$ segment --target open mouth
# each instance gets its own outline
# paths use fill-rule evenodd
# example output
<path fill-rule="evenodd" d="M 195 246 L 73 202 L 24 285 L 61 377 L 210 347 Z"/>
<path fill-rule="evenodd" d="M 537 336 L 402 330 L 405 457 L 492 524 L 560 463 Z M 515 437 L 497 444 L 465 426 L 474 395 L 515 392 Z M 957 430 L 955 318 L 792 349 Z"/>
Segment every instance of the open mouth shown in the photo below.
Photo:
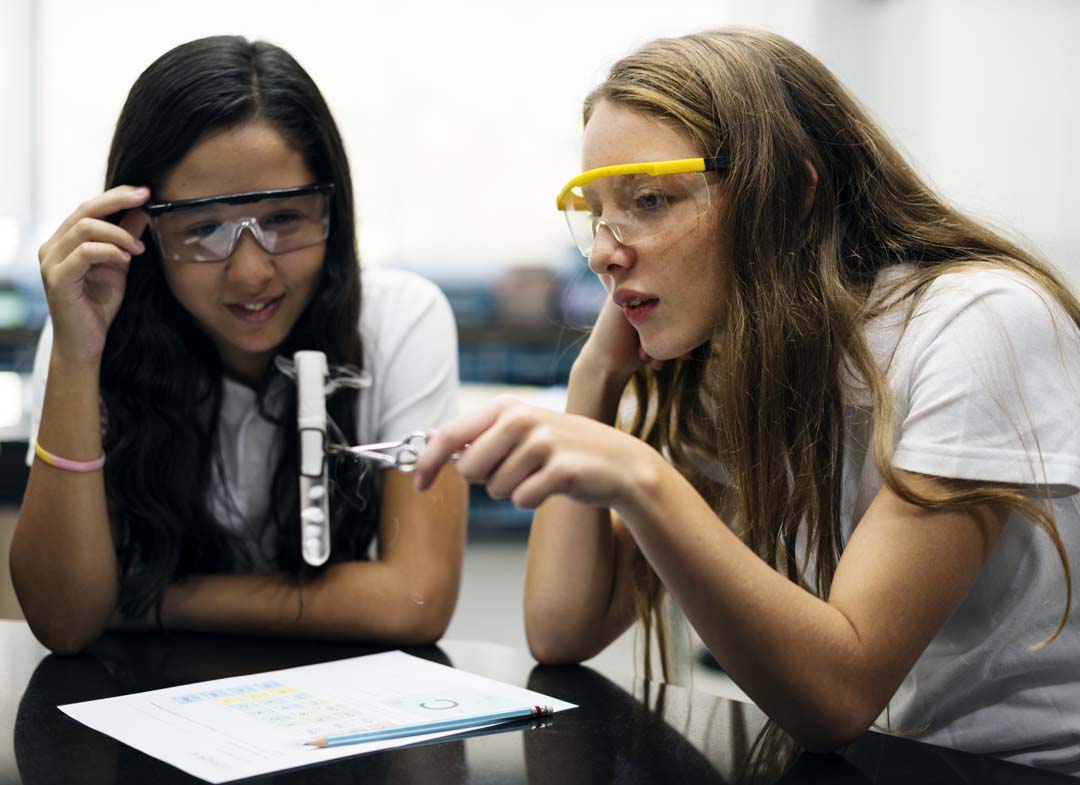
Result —
<path fill-rule="evenodd" d="M 284 294 L 275 298 L 245 303 L 229 304 L 227 307 L 231 313 L 245 321 L 253 322 L 264 321 L 271 318 L 284 298 Z"/>
<path fill-rule="evenodd" d="M 645 320 L 651 313 L 658 303 L 658 298 L 642 298 L 636 297 L 627 301 L 624 307 L 624 312 L 628 320 L 633 324 L 637 324 Z"/>

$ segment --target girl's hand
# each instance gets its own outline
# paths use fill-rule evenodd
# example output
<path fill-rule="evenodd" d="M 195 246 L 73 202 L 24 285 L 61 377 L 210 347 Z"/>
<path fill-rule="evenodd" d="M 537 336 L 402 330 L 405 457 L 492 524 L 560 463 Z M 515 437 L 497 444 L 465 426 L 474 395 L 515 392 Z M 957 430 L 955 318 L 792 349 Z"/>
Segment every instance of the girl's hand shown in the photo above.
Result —
<path fill-rule="evenodd" d="M 622 387 L 639 368 L 648 363 L 657 371 L 663 364 L 649 357 L 641 346 L 637 332 L 627 320 L 621 308 L 608 296 L 589 336 L 579 355 L 577 362 L 588 368 L 598 370 L 604 375 L 621 382 Z"/>
<path fill-rule="evenodd" d="M 127 271 L 132 257 L 144 253 L 145 247 L 139 239 L 148 224 L 149 217 L 137 208 L 149 200 L 150 189 L 118 186 L 84 203 L 64 221 L 54 234 L 39 250 L 41 273 L 54 330 L 54 351 L 78 362 L 97 362 L 103 351 L 107 332 L 120 306 L 125 292 Z M 119 225 L 110 224 L 105 217 L 126 210 Z"/>
<path fill-rule="evenodd" d="M 529 406 L 509 396 L 502 396 L 488 405 L 453 420 L 432 433 L 417 465 L 416 488 L 425 490 L 454 451 L 463 451 L 455 468 L 470 483 L 483 483 L 492 498 L 509 498 L 519 508 L 534 509 L 551 495 L 562 494 L 582 504 L 618 509 L 630 500 L 637 469 L 650 466 L 660 456 L 638 439 L 589 418 Z"/>

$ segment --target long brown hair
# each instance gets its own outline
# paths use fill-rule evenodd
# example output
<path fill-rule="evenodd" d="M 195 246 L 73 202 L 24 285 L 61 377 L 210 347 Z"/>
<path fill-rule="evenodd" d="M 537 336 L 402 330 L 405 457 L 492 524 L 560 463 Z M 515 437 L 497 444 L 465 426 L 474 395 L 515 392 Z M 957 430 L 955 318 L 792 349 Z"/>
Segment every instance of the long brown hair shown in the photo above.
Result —
<path fill-rule="evenodd" d="M 127 294 L 110 329 L 102 361 L 101 380 L 105 419 L 104 443 L 109 455 L 105 478 L 110 518 L 115 528 L 121 574 L 119 607 L 124 616 L 137 617 L 161 606 L 167 585 L 190 574 L 252 569 L 250 551 L 232 531 L 241 529 L 242 513 L 232 504 L 224 511 L 233 522 L 220 520 L 209 501 L 214 472 L 222 469 L 217 432 L 223 395 L 221 359 L 212 341 L 176 299 L 164 278 L 159 249 L 151 243 L 127 278 Z M 157 189 L 168 174 L 208 134 L 258 121 L 268 123 L 301 155 L 315 179 L 335 185 L 325 260 L 316 291 L 277 353 L 289 358 L 297 349 L 323 350 L 332 366 L 363 367 L 363 345 L 357 331 L 362 300 L 349 163 L 335 122 L 315 82 L 289 53 L 275 45 L 234 36 L 215 36 L 180 44 L 157 59 L 136 79 L 118 119 L 106 170 L 106 188 L 135 183 Z M 260 412 L 280 428 L 281 450 L 270 478 L 270 503 L 261 532 L 274 531 L 275 552 L 262 554 L 280 569 L 299 577 L 311 573 L 301 558 L 299 538 L 286 536 L 298 519 L 296 389 L 289 384 L 282 409 L 268 410 L 266 396 L 277 371 L 272 364 L 257 391 Z M 370 478 L 357 480 L 344 469 L 334 477 L 331 527 L 334 557 L 364 559 L 377 528 L 377 498 Z M 329 414 L 350 440 L 357 434 L 356 392 L 328 399 Z"/>
<path fill-rule="evenodd" d="M 892 466 L 891 398 L 883 372 L 871 354 L 862 328 L 887 307 L 913 306 L 932 281 L 946 272 L 989 266 L 1019 271 L 1050 294 L 1075 324 L 1080 326 L 1080 304 L 1048 264 L 947 204 L 922 181 L 855 100 L 823 64 L 791 41 L 764 31 L 725 29 L 652 42 L 614 64 L 607 79 L 585 100 L 585 123 L 599 101 L 608 101 L 672 122 L 689 136 L 702 156 L 728 156 L 731 168 L 720 183 L 725 205 L 722 223 L 731 234 L 721 323 L 711 341 L 656 373 L 644 368 L 632 381 L 639 406 L 630 430 L 653 446 L 667 451 L 674 463 L 759 556 L 820 597 L 827 597 L 842 549 L 841 494 L 846 408 L 853 405 L 850 378 L 870 393 L 874 460 L 885 484 L 907 502 L 933 509 L 956 509 L 997 502 L 1028 517 L 1051 537 L 1065 571 L 1065 613 L 1044 644 L 1061 632 L 1071 601 L 1071 573 L 1048 499 L 1033 498 L 1019 488 L 987 483 L 943 483 L 936 491 L 915 490 Z M 669 675 L 659 579 L 640 555 L 634 569 L 636 606 L 646 631 L 646 674 L 651 674 L 649 631 L 658 635 L 664 676 Z M 902 263 L 912 270 L 886 302 L 870 293 L 880 271 Z M 706 475 L 695 453 L 717 460 L 726 478 Z M 795 545 L 801 530 L 806 544 L 801 556 Z"/>

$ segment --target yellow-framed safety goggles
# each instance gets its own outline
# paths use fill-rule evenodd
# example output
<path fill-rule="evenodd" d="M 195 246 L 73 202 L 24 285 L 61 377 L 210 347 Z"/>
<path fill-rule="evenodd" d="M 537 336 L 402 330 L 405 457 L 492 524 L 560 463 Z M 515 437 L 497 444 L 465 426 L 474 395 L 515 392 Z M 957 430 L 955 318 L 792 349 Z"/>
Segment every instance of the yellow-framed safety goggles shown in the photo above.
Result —
<path fill-rule="evenodd" d="M 576 176 L 563 186 L 556 199 L 557 208 L 563 212 L 576 244 L 583 255 L 590 256 L 600 226 L 605 226 L 619 243 L 630 246 L 674 229 L 689 230 L 711 206 L 710 190 L 705 172 L 726 172 L 730 166 L 727 156 L 705 158 L 693 158 L 614 165 L 590 170 Z"/>

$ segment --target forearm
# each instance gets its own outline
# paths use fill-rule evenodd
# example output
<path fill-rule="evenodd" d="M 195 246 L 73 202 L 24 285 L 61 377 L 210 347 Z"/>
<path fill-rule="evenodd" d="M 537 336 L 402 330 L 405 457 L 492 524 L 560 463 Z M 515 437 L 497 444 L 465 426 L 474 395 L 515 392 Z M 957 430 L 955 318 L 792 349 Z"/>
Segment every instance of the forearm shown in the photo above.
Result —
<path fill-rule="evenodd" d="M 579 662 L 596 655 L 632 623 L 632 607 L 625 601 L 629 582 L 625 557 L 621 557 L 619 543 L 615 535 L 610 511 L 576 503 L 564 496 L 553 496 L 537 509 L 530 534 L 526 564 L 524 612 L 527 639 L 532 653 L 543 663 Z"/>
<path fill-rule="evenodd" d="M 194 576 L 168 589 L 163 610 L 163 623 L 166 628 L 375 641 L 403 644 L 431 643 L 442 636 L 454 610 L 459 586 L 467 516 L 467 488 L 451 467 L 445 468 L 426 495 L 415 492 L 410 475 L 395 472 L 384 477 L 380 518 L 378 561 L 347 561 L 329 566 L 317 576 L 301 582 L 296 576 L 279 573 Z"/>
<path fill-rule="evenodd" d="M 577 503 L 563 494 L 549 497 L 536 511 L 530 533 L 525 579 L 525 626 L 530 649 L 542 662 L 579 662 L 598 653 L 625 629 L 632 620 L 631 610 L 623 600 L 628 579 L 619 558 L 620 550 L 609 509 Z M 567 413 L 586 416 L 608 425 L 613 425 L 626 380 L 582 361 L 574 365 L 568 388 Z"/>
<path fill-rule="evenodd" d="M 24 613 L 36 636 L 52 650 L 67 653 L 77 651 L 99 637 L 115 607 L 117 595 L 117 563 L 106 503 L 103 471 L 80 473 L 61 470 L 36 459 L 33 464 L 11 547 L 11 576 Z M 74 364 L 57 360 L 55 353 L 50 364 L 38 440 L 49 452 L 74 460 L 89 461 L 102 455 L 97 364 Z"/>
<path fill-rule="evenodd" d="M 722 523 L 685 479 L 660 459 L 649 474 L 640 476 L 632 502 L 620 509 L 635 540 L 712 653 L 741 688 L 778 723 L 809 748 L 830 749 L 862 732 L 871 724 L 895 687 L 882 685 L 851 622 L 838 609 L 786 579 L 754 554 Z"/>
<path fill-rule="evenodd" d="M 169 587 L 164 602 L 162 624 L 167 629 L 175 629 L 282 636 L 348 639 L 405 644 L 434 642 L 440 636 L 452 612 L 457 587 L 435 585 L 378 561 L 365 562 L 355 561 L 332 565 L 317 577 L 306 580 L 285 573 L 197 575 Z"/>

